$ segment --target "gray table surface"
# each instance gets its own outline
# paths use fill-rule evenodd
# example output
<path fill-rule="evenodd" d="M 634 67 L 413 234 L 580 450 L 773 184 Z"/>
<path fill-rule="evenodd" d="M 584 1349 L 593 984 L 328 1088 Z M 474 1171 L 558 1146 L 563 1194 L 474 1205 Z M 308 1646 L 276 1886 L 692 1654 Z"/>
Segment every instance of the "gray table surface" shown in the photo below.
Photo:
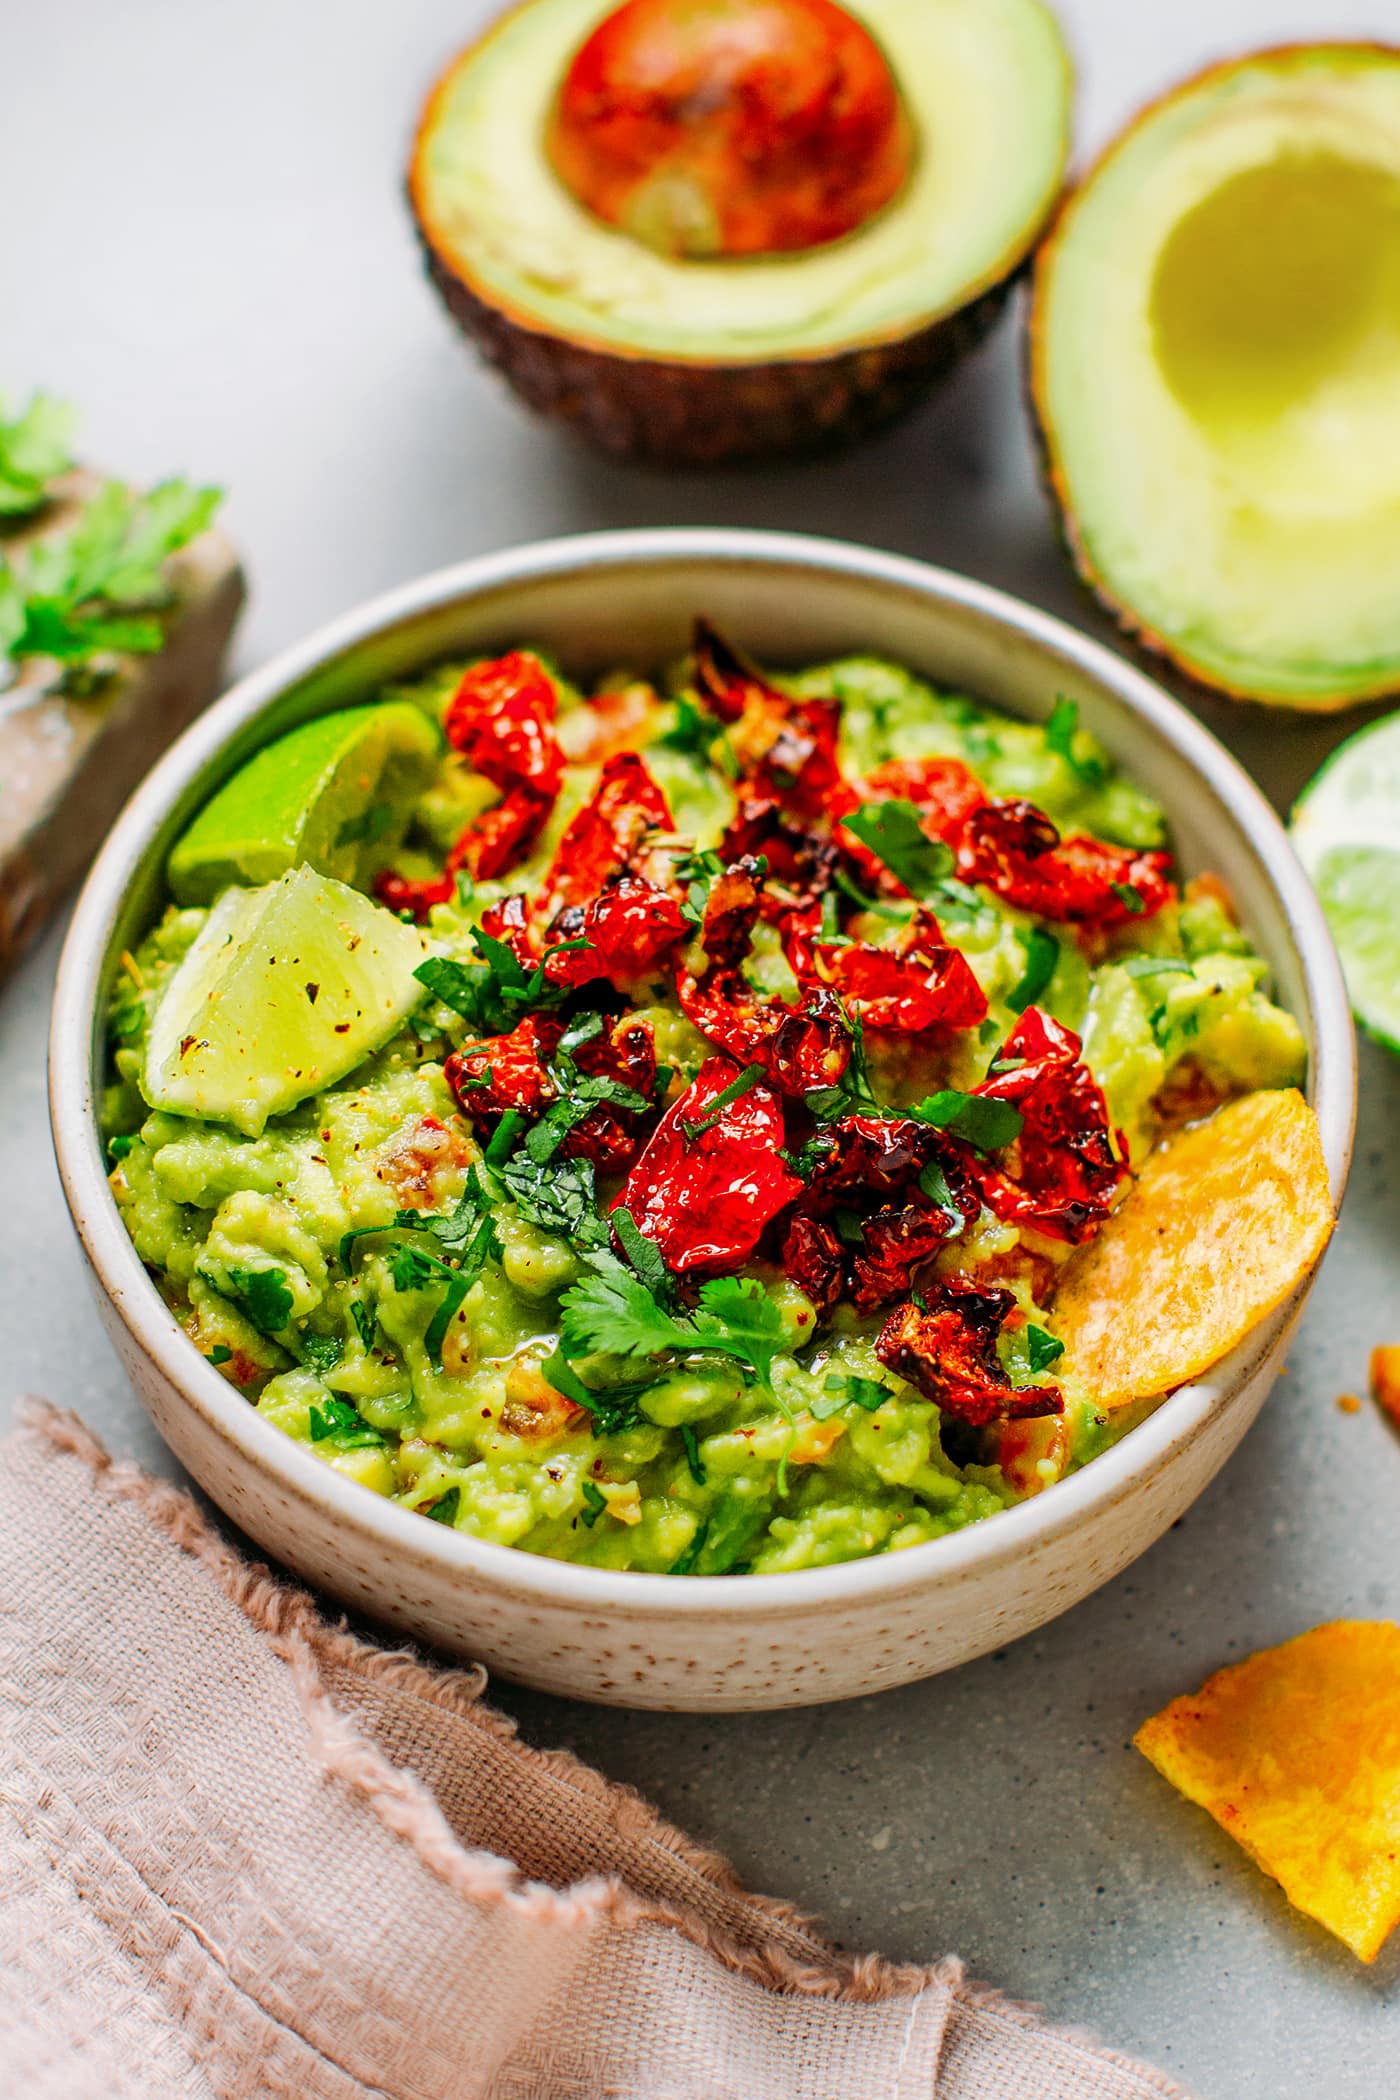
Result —
<path fill-rule="evenodd" d="M 0 378 L 13 389 L 43 382 L 84 402 L 90 455 L 148 477 L 178 468 L 225 482 L 254 587 L 237 658 L 247 668 L 366 595 L 467 553 L 573 528 L 671 522 L 762 524 L 842 534 L 949 563 L 1093 626 L 1056 552 L 1019 406 L 1017 336 L 1010 326 L 916 419 L 846 460 L 744 477 L 662 479 L 603 463 L 528 420 L 465 351 L 422 280 L 400 199 L 399 165 L 417 101 L 436 67 L 491 11 L 483 0 L 244 0 L 236 10 L 158 0 L 48 0 L 5 12 L 6 118 L 0 134 Z M 1400 1615 L 1400 1448 L 1372 1410 L 1342 1414 L 1335 1395 L 1362 1387 L 1370 1344 L 1399 1337 L 1400 1066 L 1363 1049 L 1361 1143 L 1343 1220 L 1281 1385 L 1240 1453 L 1186 1518 L 1126 1575 L 1039 1635 L 954 1675 L 849 1706 L 721 1720 L 608 1712 L 496 1687 L 532 1740 L 571 1746 L 732 1856 L 749 1881 L 821 1912 L 841 1941 L 917 1960 L 957 1950 L 976 1974 L 1157 2061 L 1211 2100 L 1280 2095 L 1362 2100 L 1400 2094 L 1400 1937 L 1370 1971 L 1297 1915 L 1200 1812 L 1183 1804 L 1127 1745 L 1137 1721 L 1224 1661 L 1335 1615 Z M 39 1390 L 78 1408 L 115 1450 L 171 1468 L 96 1324 L 51 1163 L 43 1091 L 44 1030 L 57 943 L 51 937 L 0 1003 L 0 1302 L 7 1353 L 3 1397 Z M 1336 0 L 1060 0 L 1081 70 L 1080 150 L 1094 146 L 1142 99 L 1209 58 L 1298 35 L 1400 33 L 1398 0 L 1357 9 Z M 1341 732 L 1199 701 L 1199 709 L 1283 806 Z"/>

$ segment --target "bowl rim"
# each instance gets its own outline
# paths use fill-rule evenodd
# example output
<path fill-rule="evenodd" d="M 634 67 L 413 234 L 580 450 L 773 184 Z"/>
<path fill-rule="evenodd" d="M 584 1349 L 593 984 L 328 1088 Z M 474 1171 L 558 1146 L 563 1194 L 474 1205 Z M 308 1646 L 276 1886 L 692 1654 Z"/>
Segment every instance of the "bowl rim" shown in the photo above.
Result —
<path fill-rule="evenodd" d="M 416 1561 L 426 1574 L 468 1580 L 533 1603 L 622 1617 L 779 1618 L 954 1584 L 1049 1546 L 1131 1493 L 1246 1388 L 1284 1340 L 1311 1282 L 1311 1275 L 1206 1378 L 1171 1394 L 1132 1432 L 1075 1474 L 989 1520 L 893 1554 L 762 1576 L 688 1581 L 661 1574 L 591 1568 L 424 1523 L 418 1514 L 370 1492 L 282 1434 L 201 1358 L 164 1305 L 122 1223 L 103 1171 L 93 1080 L 94 1009 L 113 920 L 161 821 L 181 790 L 245 724 L 286 690 L 355 646 L 408 620 L 511 586 L 608 569 L 717 564 L 845 575 L 980 616 L 1106 688 L 1161 735 L 1208 782 L 1254 850 L 1281 901 L 1298 953 L 1313 1036 L 1313 1095 L 1336 1206 L 1344 1193 L 1355 1126 L 1356 1050 L 1344 980 L 1325 917 L 1274 810 L 1241 765 L 1189 711 L 1121 655 L 1057 618 L 1007 593 L 934 565 L 849 542 L 795 533 L 715 527 L 656 527 L 563 536 L 473 557 L 402 584 L 322 626 L 237 682 L 180 736 L 132 795 L 98 854 L 77 903 L 59 963 L 49 1038 L 50 1112 L 56 1156 L 67 1204 L 96 1279 L 136 1346 L 209 1429 L 280 1490 L 332 1516 L 342 1537 L 370 1541 L 386 1559 Z"/>

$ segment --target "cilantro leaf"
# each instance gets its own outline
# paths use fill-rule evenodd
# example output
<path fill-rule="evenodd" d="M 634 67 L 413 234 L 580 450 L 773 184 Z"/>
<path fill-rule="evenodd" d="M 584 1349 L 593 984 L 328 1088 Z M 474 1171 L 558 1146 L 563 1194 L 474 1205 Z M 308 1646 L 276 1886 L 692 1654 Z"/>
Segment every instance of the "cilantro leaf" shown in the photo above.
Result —
<path fill-rule="evenodd" d="M 687 1144 L 692 1144 L 721 1120 L 724 1110 L 749 1091 L 765 1076 L 765 1066 L 756 1062 L 748 1065 L 718 1094 L 713 1097 L 703 1118 L 697 1121 L 681 1120 L 679 1127 Z"/>
<path fill-rule="evenodd" d="M 580 1245 L 606 1244 L 609 1228 L 598 1214 L 594 1165 L 584 1159 L 554 1159 L 543 1163 L 533 1160 L 525 1151 L 518 1151 L 499 1168 L 503 1192 L 514 1202 L 521 1216 L 545 1231 L 560 1235 Z"/>
<path fill-rule="evenodd" d="M 673 1351 L 693 1350 L 701 1346 L 689 1322 L 675 1317 L 657 1302 L 652 1292 L 628 1266 L 610 1252 L 601 1249 L 586 1256 L 587 1273 L 562 1296 L 560 1304 L 564 1350 L 569 1357 L 599 1353 L 643 1359 Z"/>
<path fill-rule="evenodd" d="M 637 1404 L 638 1396 L 653 1382 L 650 1378 L 596 1391 L 586 1385 L 560 1348 L 540 1365 L 542 1375 L 555 1390 L 591 1415 L 598 1435 L 613 1435 L 636 1426 L 641 1418 Z"/>
<path fill-rule="evenodd" d="M 914 897 L 929 898 L 952 872 L 956 861 L 950 847 L 925 833 L 917 806 L 910 800 L 894 799 L 866 805 L 846 815 L 842 821 L 878 857 Z"/>
<path fill-rule="evenodd" d="M 1019 1015 L 1038 1000 L 1051 980 L 1059 959 L 1060 945 L 1056 938 L 1042 927 L 1035 926 L 1024 935 L 1025 965 L 1022 977 L 1007 996 L 1007 1004 L 1012 1012 Z"/>
<path fill-rule="evenodd" d="M 787 1339 L 780 1312 L 760 1282 L 752 1278 L 720 1277 L 700 1286 L 700 1308 L 692 1319 L 702 1347 L 711 1347 L 749 1364 L 765 1382 L 771 1382 L 772 1358 L 786 1349 Z"/>
<path fill-rule="evenodd" d="M 381 1446 L 385 1439 L 366 1422 L 351 1403 L 336 1395 L 330 1395 L 322 1403 L 313 1403 L 308 1412 L 310 1436 L 314 1443 L 334 1438 L 345 1448 Z"/>
<path fill-rule="evenodd" d="M 707 1472 L 699 1451 L 699 1446 L 695 1431 L 690 1425 L 684 1423 L 681 1427 L 681 1435 L 686 1454 L 688 1468 L 694 1481 L 699 1485 L 706 1484 Z"/>
<path fill-rule="evenodd" d="M 983 1152 L 995 1151 L 1010 1144 L 1020 1135 L 1024 1120 L 1019 1110 L 1010 1103 L 953 1089 L 944 1089 L 901 1111 L 905 1115 L 945 1131 Z"/>
<path fill-rule="evenodd" d="M 692 699 L 682 694 L 675 701 L 675 718 L 671 728 L 656 740 L 660 746 L 686 753 L 704 760 L 708 758 L 710 746 L 722 727 L 717 719 L 696 705 Z"/>
<path fill-rule="evenodd" d="M 674 1278 L 655 1242 L 641 1231 L 630 1210 L 620 1205 L 611 1212 L 611 1223 L 629 1263 L 661 1303 L 669 1305 L 674 1299 Z"/>
<path fill-rule="evenodd" d="M 226 1271 L 231 1294 L 241 1302 L 251 1324 L 262 1334 L 272 1336 L 286 1329 L 293 1307 L 293 1296 L 284 1270 L 276 1267 L 258 1268 L 232 1266 Z"/>
<path fill-rule="evenodd" d="M 461 1488 L 459 1483 L 454 1483 L 441 1497 L 420 1512 L 430 1520 L 444 1525 L 455 1526 L 460 1506 Z"/>
<path fill-rule="evenodd" d="M 13 417 L 6 416 L 0 402 L 0 517 L 21 518 L 41 507 L 49 492 L 49 483 L 73 466 L 71 442 L 77 414 L 70 405 L 37 391 L 23 410 Z"/>
<path fill-rule="evenodd" d="M 581 1520 L 586 1527 L 591 1528 L 608 1508 L 606 1498 L 592 1481 L 584 1480 L 581 1485 L 581 1493 L 585 1508 L 580 1514 Z"/>
<path fill-rule="evenodd" d="M 673 1575 L 686 1575 L 693 1571 L 705 1546 L 709 1532 L 709 1520 L 705 1519 L 699 1525 L 688 1546 L 666 1572 Z"/>
<path fill-rule="evenodd" d="M 1035 1375 L 1057 1362 L 1064 1353 L 1064 1343 L 1037 1324 L 1028 1324 L 1025 1333 L 1030 1374 Z"/>
<path fill-rule="evenodd" d="M 166 629 L 157 614 L 169 605 L 172 592 L 163 568 L 167 558 L 205 530 L 221 498 L 221 491 L 172 479 L 139 496 L 113 480 L 97 491 L 67 531 L 35 542 L 0 567 L 0 648 L 13 657 L 46 655 L 74 665 L 106 652 L 151 653 L 162 648 Z"/>
<path fill-rule="evenodd" d="M 833 1374 L 824 1379 L 824 1392 L 809 1403 L 809 1409 L 815 1420 L 826 1420 L 851 1403 L 868 1412 L 874 1412 L 892 1397 L 891 1390 L 881 1382 L 855 1374 Z"/>
<path fill-rule="evenodd" d="M 210 1351 L 207 1359 L 212 1365 L 219 1366 L 232 1360 L 233 1351 L 227 1345 L 220 1343 L 213 1346 Z"/>
<path fill-rule="evenodd" d="M 1134 884 L 1115 881 L 1110 884 L 1111 891 L 1132 917 L 1141 915 L 1146 909 L 1145 901 L 1140 891 Z"/>
<path fill-rule="evenodd" d="M 1048 748 L 1060 756 L 1078 779 L 1088 786 L 1099 786 L 1107 776 L 1105 760 L 1091 748 L 1080 749 L 1076 740 L 1081 734 L 1078 725 L 1079 710 L 1078 703 L 1064 696 L 1058 696 L 1044 728 L 1045 741 Z"/>
<path fill-rule="evenodd" d="M 320 1374 L 335 1368 L 339 1364 L 343 1351 L 343 1343 L 340 1337 L 308 1334 L 301 1337 L 305 1363 Z"/>
<path fill-rule="evenodd" d="M 374 1310 L 358 1297 L 351 1301 L 351 1312 L 357 1332 L 364 1348 L 367 1353 L 373 1349 L 377 1330 L 377 1316 Z"/>
<path fill-rule="evenodd" d="M 954 1198 L 944 1170 L 938 1161 L 932 1160 L 922 1169 L 918 1177 L 918 1188 L 957 1231 L 961 1231 L 964 1221 L 962 1212 Z"/>

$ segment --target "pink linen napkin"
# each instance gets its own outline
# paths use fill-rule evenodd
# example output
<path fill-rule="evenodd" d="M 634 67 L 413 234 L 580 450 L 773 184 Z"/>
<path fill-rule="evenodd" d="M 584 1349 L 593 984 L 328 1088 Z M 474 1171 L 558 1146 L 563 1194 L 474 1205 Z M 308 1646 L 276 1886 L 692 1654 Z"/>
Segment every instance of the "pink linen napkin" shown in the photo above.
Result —
<path fill-rule="evenodd" d="M 744 1892 L 723 1860 L 698 1849 L 639 1799 L 564 1754 L 530 1750 L 481 1699 L 485 1673 L 450 1671 L 364 1643 L 322 1619 L 308 1596 L 232 1552 L 184 1493 L 109 1459 L 75 1417 L 36 1406 L 4 1446 L 0 1472 L 0 2062 L 13 2100 L 563 2100 L 1138 2100 L 1180 2093 L 1165 2079 L 969 1984 L 952 1959 L 926 1971 L 839 1953 L 788 1906 Z"/>

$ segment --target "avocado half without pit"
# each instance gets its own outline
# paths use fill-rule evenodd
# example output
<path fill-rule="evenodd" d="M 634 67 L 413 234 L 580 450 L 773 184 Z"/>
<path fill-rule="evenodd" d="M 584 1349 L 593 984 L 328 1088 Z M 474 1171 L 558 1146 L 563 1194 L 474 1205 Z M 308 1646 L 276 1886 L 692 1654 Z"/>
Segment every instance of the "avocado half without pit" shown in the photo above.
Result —
<path fill-rule="evenodd" d="M 526 0 L 448 67 L 427 101 L 413 152 L 408 191 L 432 275 L 453 313 L 525 399 L 616 453 L 668 464 L 715 464 L 797 452 L 856 437 L 905 408 L 984 334 L 1058 198 L 1068 141 L 1071 75 L 1057 29 L 1039 0 L 865 0 L 853 11 L 823 0 Z"/>
<path fill-rule="evenodd" d="M 1201 74 L 1138 117 L 1069 200 L 1037 264 L 1031 331 L 1031 381 L 1051 481 L 1078 569 L 1127 630 L 1204 683 L 1234 695 L 1301 709 L 1334 709 L 1400 687 L 1400 50 L 1357 44 L 1270 50 Z"/>

